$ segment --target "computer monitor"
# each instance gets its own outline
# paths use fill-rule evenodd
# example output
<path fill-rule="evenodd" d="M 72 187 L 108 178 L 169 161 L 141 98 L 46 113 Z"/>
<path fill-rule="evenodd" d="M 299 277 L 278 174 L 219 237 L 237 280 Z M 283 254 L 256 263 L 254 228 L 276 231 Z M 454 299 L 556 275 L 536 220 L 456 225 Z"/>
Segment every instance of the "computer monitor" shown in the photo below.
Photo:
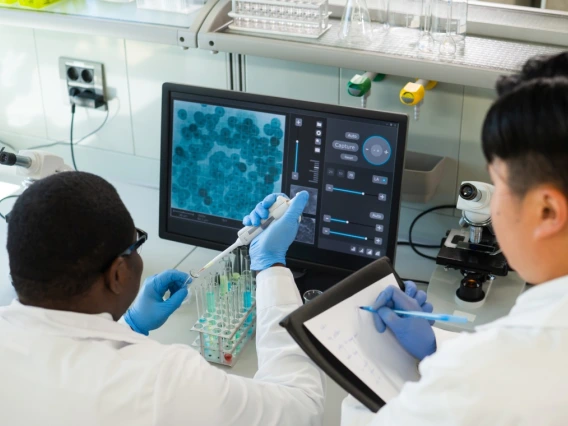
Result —
<path fill-rule="evenodd" d="M 347 272 L 359 269 L 379 257 L 387 256 L 394 261 L 399 215 L 403 166 L 408 122 L 406 115 L 198 87 L 166 83 L 163 87 L 160 199 L 160 237 L 217 250 L 225 249 L 236 240 L 243 219 L 267 194 L 282 192 L 291 197 L 303 189 L 310 194 L 309 202 L 303 214 L 296 239 L 288 251 L 287 263 L 292 267 Z"/>

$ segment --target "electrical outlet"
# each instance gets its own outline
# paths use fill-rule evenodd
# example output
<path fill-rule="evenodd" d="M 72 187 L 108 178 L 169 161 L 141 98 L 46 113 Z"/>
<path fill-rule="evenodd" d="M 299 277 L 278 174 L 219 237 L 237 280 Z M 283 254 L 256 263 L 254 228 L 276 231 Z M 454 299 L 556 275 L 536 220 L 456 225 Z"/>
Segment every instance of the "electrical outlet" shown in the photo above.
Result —
<path fill-rule="evenodd" d="M 65 95 L 64 99 L 68 99 L 70 103 L 78 106 L 100 110 L 107 110 L 107 105 L 106 90 L 104 76 L 104 68 L 102 63 L 81 60 L 62 57 L 59 59 L 60 77 L 64 82 Z"/>

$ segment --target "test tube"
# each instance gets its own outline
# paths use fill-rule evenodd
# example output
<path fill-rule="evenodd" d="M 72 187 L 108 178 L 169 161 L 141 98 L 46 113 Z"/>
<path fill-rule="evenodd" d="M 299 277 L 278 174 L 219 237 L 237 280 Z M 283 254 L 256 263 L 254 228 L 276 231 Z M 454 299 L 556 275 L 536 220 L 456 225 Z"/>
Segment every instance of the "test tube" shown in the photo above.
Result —
<path fill-rule="evenodd" d="M 198 314 L 198 320 L 200 323 L 204 323 L 207 321 L 206 318 L 206 310 L 203 295 L 203 282 L 199 283 L 198 283 L 194 290 L 196 297 L 196 302 Z"/>
<path fill-rule="evenodd" d="M 224 268 L 222 273 L 220 276 L 220 294 L 222 298 L 227 292 L 229 288 L 232 274 L 232 271 L 230 265 L 230 261 L 228 257 L 223 258 L 224 264 Z"/>
<path fill-rule="evenodd" d="M 216 302 L 214 284 L 214 280 L 211 275 L 209 281 L 207 284 L 206 294 L 207 314 L 208 319 L 210 324 L 214 324 L 216 323 L 213 318 L 215 314 L 216 310 Z"/>
<path fill-rule="evenodd" d="M 232 319 L 231 321 L 233 325 L 234 325 L 238 324 L 240 320 L 239 297 L 239 290 L 238 285 L 237 285 L 232 288 L 232 289 L 230 293 L 230 299 L 231 297 L 230 304 L 231 302 Z"/>
<path fill-rule="evenodd" d="M 252 305 L 252 275 L 250 271 L 246 271 L 243 275 L 244 280 L 243 281 L 243 312 L 248 311 Z"/>

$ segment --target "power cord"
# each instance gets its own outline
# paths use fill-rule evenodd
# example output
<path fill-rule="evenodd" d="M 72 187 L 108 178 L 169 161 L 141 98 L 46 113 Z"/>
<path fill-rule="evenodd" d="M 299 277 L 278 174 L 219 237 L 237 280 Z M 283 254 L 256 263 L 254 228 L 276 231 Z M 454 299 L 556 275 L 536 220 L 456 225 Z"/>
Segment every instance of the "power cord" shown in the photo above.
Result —
<path fill-rule="evenodd" d="M 417 243 L 413 243 L 415 247 L 424 248 L 440 248 L 441 246 L 441 244 L 427 244 Z M 399 245 L 406 246 L 410 246 L 410 242 L 406 241 L 397 241 L 398 246 Z"/>
<path fill-rule="evenodd" d="M 401 278 L 402 281 L 411 281 L 415 283 L 426 284 L 424 285 L 429 285 L 429 282 L 424 280 L 420 280 L 408 278 Z"/>
<path fill-rule="evenodd" d="M 97 128 L 86 135 L 82 137 L 73 143 L 76 145 L 80 143 L 91 136 L 97 133 L 105 126 L 108 121 L 110 117 L 110 108 L 107 108 L 105 117 L 102 122 Z M 26 149 L 34 149 L 47 148 L 59 145 L 67 145 L 69 142 L 62 141 L 52 142 L 52 143 L 35 146 Z M 117 108 L 120 109 L 120 102 Z"/>
<path fill-rule="evenodd" d="M 7 196 L 1 199 L 0 198 L 0 203 L 8 199 L 15 198 L 19 197 L 19 195 L 9 195 L 11 196 Z M 1 218 L 6 221 L 6 216 L 1 213 L 0 214 L 0 218 Z"/>
<path fill-rule="evenodd" d="M 70 147 L 73 166 L 76 172 L 78 170 L 75 159 L 74 148 L 73 138 L 74 124 L 76 106 L 73 102 L 71 109 L 71 114 L 70 135 Z"/>
<path fill-rule="evenodd" d="M 414 227 L 418 220 L 424 216 L 430 213 L 438 210 L 447 209 L 455 209 L 455 205 L 442 205 L 430 208 L 418 214 L 412 222 L 409 228 L 409 239 L 408 244 L 415 253 L 424 258 L 435 261 L 437 257 L 430 256 L 426 254 L 421 252 L 417 249 L 418 247 L 425 248 L 438 248 L 441 246 L 439 245 L 431 247 L 424 247 L 429 245 L 423 245 L 413 242 L 412 235 Z"/>

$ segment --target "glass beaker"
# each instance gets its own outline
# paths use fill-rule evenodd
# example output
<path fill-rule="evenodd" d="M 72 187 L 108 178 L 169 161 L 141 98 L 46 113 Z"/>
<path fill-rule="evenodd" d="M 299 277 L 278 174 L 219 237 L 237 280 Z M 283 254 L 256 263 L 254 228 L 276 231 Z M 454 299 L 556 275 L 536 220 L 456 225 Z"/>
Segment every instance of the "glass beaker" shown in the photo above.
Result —
<path fill-rule="evenodd" d="M 313 300 L 318 296 L 322 294 L 323 292 L 319 290 L 307 290 L 303 295 L 303 299 L 305 303 L 307 303 Z"/>
<path fill-rule="evenodd" d="M 372 8 L 373 12 L 372 16 L 372 20 L 375 24 L 373 31 L 376 33 L 383 33 L 389 30 L 389 12 L 390 0 L 373 0 L 373 4 L 377 7 L 376 8 Z"/>
<path fill-rule="evenodd" d="M 435 41 L 442 42 L 447 35 L 447 22 L 449 14 L 447 9 L 451 7 L 450 29 L 450 33 L 454 40 L 457 42 L 464 40 L 467 29 L 467 24 L 468 4 L 467 0 L 453 0 L 449 2 L 446 0 L 432 0 L 432 35 Z"/>
<path fill-rule="evenodd" d="M 371 41 L 373 36 L 370 14 L 365 0 L 347 0 L 343 13 L 339 31 L 339 38 L 343 40 L 356 41 Z"/>
<path fill-rule="evenodd" d="M 390 0 L 388 8 L 388 21 L 390 29 L 404 28 L 409 29 L 420 30 L 421 25 L 422 7 L 422 0 Z"/>

